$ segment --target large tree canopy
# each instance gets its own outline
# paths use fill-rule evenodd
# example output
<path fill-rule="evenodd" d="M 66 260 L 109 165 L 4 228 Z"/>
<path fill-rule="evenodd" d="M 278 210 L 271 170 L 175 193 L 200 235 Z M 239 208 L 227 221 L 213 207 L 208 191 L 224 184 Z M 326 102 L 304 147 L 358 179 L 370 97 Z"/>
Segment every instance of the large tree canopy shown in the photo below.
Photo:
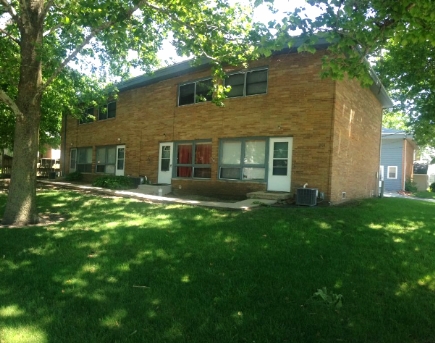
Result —
<path fill-rule="evenodd" d="M 126 76 L 131 66 L 149 70 L 159 62 L 155 55 L 170 31 L 173 36 L 173 42 L 179 54 L 197 57 L 206 57 L 211 60 L 216 77 L 222 76 L 221 63 L 239 64 L 247 61 L 253 49 L 249 44 L 248 34 L 251 29 L 251 10 L 237 6 L 231 6 L 227 0 L 121 0 L 114 1 L 75 0 L 0 0 L 0 110 L 1 134 L 14 126 L 13 144 L 14 156 L 9 194 L 2 224 L 21 223 L 34 223 L 38 221 L 36 209 L 36 159 L 40 137 L 48 136 L 58 128 L 60 115 L 77 113 L 80 104 L 86 104 L 98 85 L 70 66 L 89 64 L 89 59 L 97 58 L 99 62 L 93 66 L 111 75 Z M 223 92 L 217 85 L 215 91 L 218 102 Z"/>
<path fill-rule="evenodd" d="M 313 51 L 313 44 L 320 39 L 325 39 L 331 43 L 329 49 L 331 53 L 324 60 L 323 76 L 341 79 L 346 75 L 352 78 L 357 78 L 365 85 L 369 85 L 372 81 L 369 75 L 369 63 L 377 63 L 376 67 L 384 84 L 390 92 L 392 99 L 399 105 L 393 111 L 402 111 L 408 115 L 408 126 L 420 144 L 435 145 L 434 111 L 435 99 L 434 53 L 435 49 L 435 2 L 431 0 L 308 0 L 305 8 L 298 8 L 288 14 L 283 21 L 270 23 L 270 27 L 276 30 L 276 36 L 263 36 L 263 41 L 275 49 L 280 49 L 292 42 L 291 35 L 302 33 L 305 42 L 298 50 Z M 313 18 L 306 13 L 312 6 L 321 9 L 321 14 Z"/>
<path fill-rule="evenodd" d="M 404 46 L 394 43 L 388 44 L 382 58 L 378 59 L 376 68 L 380 75 L 384 84 L 390 91 L 391 96 L 395 101 L 396 105 L 393 111 L 393 115 L 398 111 L 405 114 L 405 121 L 408 130 L 412 131 L 418 143 L 422 146 L 428 146 L 435 147 L 435 46 L 426 41 L 419 43 L 411 43 Z"/>

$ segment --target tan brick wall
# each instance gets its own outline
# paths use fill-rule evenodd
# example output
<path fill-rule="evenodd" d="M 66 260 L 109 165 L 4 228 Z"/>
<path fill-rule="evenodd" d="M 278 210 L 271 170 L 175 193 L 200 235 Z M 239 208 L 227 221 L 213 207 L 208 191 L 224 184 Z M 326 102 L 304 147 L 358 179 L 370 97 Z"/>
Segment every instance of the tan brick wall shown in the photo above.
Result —
<path fill-rule="evenodd" d="M 361 88 L 358 82 L 346 80 L 336 83 L 336 95 L 333 125 L 334 129 L 334 139 L 332 157 L 332 165 L 330 197 L 331 203 L 338 203 L 344 200 L 364 198 L 377 194 L 378 184 L 378 174 L 380 159 L 380 145 L 382 113 L 381 105 L 370 90 Z M 345 191 L 345 199 L 342 198 Z"/>
<path fill-rule="evenodd" d="M 211 103 L 201 103 L 177 107 L 178 84 L 210 76 L 210 71 L 199 72 L 159 82 L 152 85 L 119 93 L 116 118 L 87 124 L 79 125 L 75 119 L 69 117 L 67 125 L 66 145 L 68 153 L 71 147 L 78 147 L 126 144 L 126 175 L 136 176 L 145 175 L 153 182 L 157 182 L 159 143 L 169 141 L 208 139 L 212 140 L 212 180 L 198 180 L 172 179 L 175 191 L 216 194 L 238 197 L 244 196 L 248 191 L 266 190 L 266 182 L 253 182 L 218 180 L 218 157 L 219 139 L 227 137 L 293 137 L 293 148 L 291 182 L 292 192 L 306 183 L 311 187 L 317 187 L 329 199 L 332 191 L 337 192 L 342 189 L 358 196 L 365 194 L 365 188 L 370 188 L 368 177 L 364 172 L 364 191 L 359 191 L 355 181 L 353 193 L 348 185 L 330 184 L 336 180 L 328 173 L 334 162 L 331 153 L 334 148 L 339 154 L 338 163 L 354 152 L 359 154 L 352 157 L 352 163 L 373 162 L 373 157 L 359 161 L 365 149 L 372 149 L 379 156 L 379 146 L 375 146 L 380 126 L 380 107 L 375 98 L 352 83 L 352 91 L 363 94 L 353 99 L 345 83 L 341 88 L 341 98 L 335 99 L 335 81 L 320 79 L 321 59 L 323 52 L 315 54 L 282 54 L 254 63 L 249 67 L 268 66 L 269 70 L 267 94 L 227 99 L 224 107 L 218 107 Z M 367 139 L 371 143 L 345 151 L 350 145 L 342 146 L 333 139 L 334 132 L 342 136 L 345 126 L 347 109 L 339 112 L 337 108 L 344 105 L 353 109 L 357 105 L 357 116 L 364 119 L 364 125 L 355 125 L 353 137 L 359 143 Z M 348 166 L 349 173 L 357 168 Z M 363 128 L 373 128 L 372 132 L 368 132 Z M 375 114 L 364 114 L 367 109 Z M 336 167 L 333 172 L 341 172 Z"/>

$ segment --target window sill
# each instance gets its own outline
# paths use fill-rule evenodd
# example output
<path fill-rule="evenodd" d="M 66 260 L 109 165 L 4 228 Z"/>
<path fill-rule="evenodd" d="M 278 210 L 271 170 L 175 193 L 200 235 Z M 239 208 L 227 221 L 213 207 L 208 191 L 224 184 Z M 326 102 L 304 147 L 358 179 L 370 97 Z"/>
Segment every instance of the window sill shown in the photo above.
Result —
<path fill-rule="evenodd" d="M 266 184 L 268 182 L 265 180 L 249 180 L 231 179 L 218 179 L 217 181 L 225 182 L 242 183 L 262 183 Z"/>

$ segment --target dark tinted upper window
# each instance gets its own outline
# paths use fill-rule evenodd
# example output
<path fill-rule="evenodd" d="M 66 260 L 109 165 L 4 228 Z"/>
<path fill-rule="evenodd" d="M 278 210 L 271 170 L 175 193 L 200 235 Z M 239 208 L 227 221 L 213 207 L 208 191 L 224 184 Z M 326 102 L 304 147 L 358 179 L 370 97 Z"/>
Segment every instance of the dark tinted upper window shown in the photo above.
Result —
<path fill-rule="evenodd" d="M 116 102 L 111 102 L 99 108 L 98 120 L 103 120 L 113 118 L 117 117 L 116 116 Z"/>
<path fill-rule="evenodd" d="M 185 84 L 184 85 L 180 85 L 179 90 L 179 94 L 178 105 L 180 106 L 184 105 L 191 104 L 203 101 L 212 101 L 212 79 L 206 79 L 202 80 Z"/>
<path fill-rule="evenodd" d="M 92 122 L 95 120 L 94 113 L 94 107 L 93 107 L 86 109 L 82 116 L 79 120 L 79 124 L 82 124 Z"/>
<path fill-rule="evenodd" d="M 268 69 L 262 69 L 260 70 L 256 70 L 238 73 L 229 75 L 225 82 L 225 86 L 231 86 L 231 90 L 227 94 L 228 97 L 236 97 L 259 94 L 263 94 L 267 92 L 267 87 Z"/>

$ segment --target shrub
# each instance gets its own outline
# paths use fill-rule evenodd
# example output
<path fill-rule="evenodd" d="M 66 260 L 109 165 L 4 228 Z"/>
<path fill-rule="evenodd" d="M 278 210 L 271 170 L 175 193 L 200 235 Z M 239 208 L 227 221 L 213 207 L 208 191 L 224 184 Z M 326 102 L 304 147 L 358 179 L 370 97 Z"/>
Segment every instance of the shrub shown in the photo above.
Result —
<path fill-rule="evenodd" d="M 129 189 L 133 188 L 133 182 L 131 178 L 123 176 L 119 176 L 105 175 L 106 176 L 101 176 L 95 179 L 92 185 L 98 187 L 106 188 L 111 189 L 118 189 L 116 190 L 125 189 Z"/>
<path fill-rule="evenodd" d="M 429 187 L 431 192 L 435 192 L 435 182 L 431 183 Z"/>
<path fill-rule="evenodd" d="M 411 179 L 407 179 L 405 182 L 405 191 L 414 193 L 417 192 L 417 184 L 413 181 Z"/>
<path fill-rule="evenodd" d="M 65 176 L 65 180 L 68 181 L 81 181 L 83 178 L 83 176 L 81 172 L 77 171 L 70 173 Z"/>

